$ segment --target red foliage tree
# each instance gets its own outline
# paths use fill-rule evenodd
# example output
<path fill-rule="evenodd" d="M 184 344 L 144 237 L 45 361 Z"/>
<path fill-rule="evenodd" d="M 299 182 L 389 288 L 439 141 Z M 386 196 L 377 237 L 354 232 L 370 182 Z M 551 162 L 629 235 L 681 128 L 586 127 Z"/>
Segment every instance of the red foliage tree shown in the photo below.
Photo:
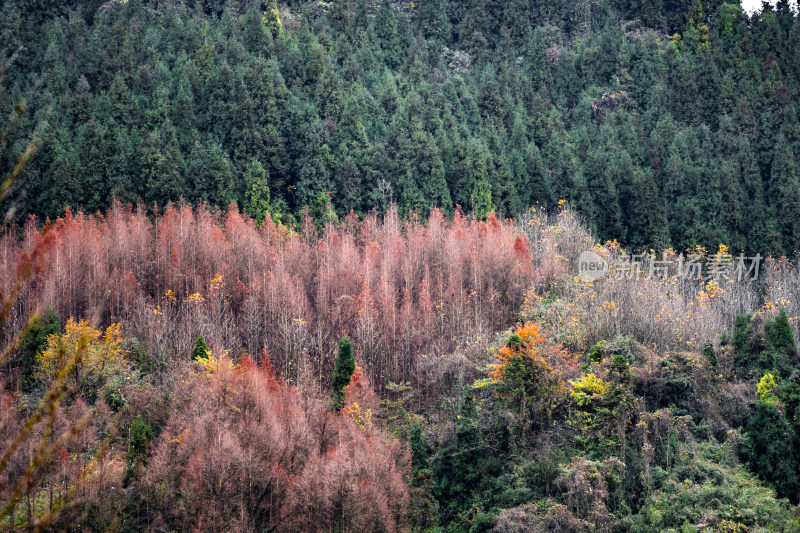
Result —
<path fill-rule="evenodd" d="M 149 497 L 149 504 L 175 529 L 199 529 L 207 531 L 322 531 L 335 526 L 348 531 L 397 531 L 405 525 L 408 494 L 403 464 L 407 464 L 407 454 L 397 441 L 373 428 L 359 426 L 351 417 L 334 415 L 326 409 L 326 401 L 321 397 L 300 395 L 293 387 L 276 382 L 264 368 L 257 367 L 246 357 L 234 371 L 224 364 L 211 374 L 193 377 L 176 394 L 175 409 L 156 447 L 140 491 Z"/>

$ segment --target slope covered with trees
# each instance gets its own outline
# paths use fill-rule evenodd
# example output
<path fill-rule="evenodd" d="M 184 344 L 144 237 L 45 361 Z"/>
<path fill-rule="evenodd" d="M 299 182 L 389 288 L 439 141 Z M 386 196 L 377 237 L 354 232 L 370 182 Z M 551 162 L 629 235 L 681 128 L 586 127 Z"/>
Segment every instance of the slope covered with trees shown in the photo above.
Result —
<path fill-rule="evenodd" d="M 319 220 L 330 214 L 329 201 L 339 216 L 399 205 L 401 212 L 425 213 L 433 205 L 451 214 L 456 205 L 480 218 L 492 210 L 514 217 L 536 203 L 552 209 L 558 199 L 568 199 L 600 237 L 642 247 L 728 246 L 777 256 L 800 249 L 797 154 L 800 150 L 797 96 L 800 91 L 800 25 L 786 0 L 748 18 L 736 2 L 713 0 L 631 2 L 624 0 L 534 2 L 342 0 L 329 2 L 181 1 L 34 2 L 10 0 L 2 5 L 2 41 L 6 56 L 22 47 L 7 73 L 0 104 L 6 112 L 27 93 L 30 113 L 23 117 L 0 166 L 10 168 L 37 123 L 47 117 L 40 154 L 30 162 L 14 195 L 17 221 L 29 213 L 55 218 L 68 206 L 90 212 L 110 207 L 112 200 L 165 204 L 179 199 L 227 206 L 232 200 L 260 221 L 267 212 L 286 221 L 297 220 L 305 207 Z"/>
<path fill-rule="evenodd" d="M 748 19 L 736 4 L 717 1 L 347 1 L 317 2 L 93 0 L 78 2 L 8 0 L 0 6 L 4 59 L 0 67 L 0 104 L 11 116 L 0 136 L 0 203 L 7 214 L 0 239 L 0 530 L 21 531 L 529 532 L 800 531 L 800 268 L 790 256 L 798 240 L 798 19 L 784 0 Z M 645 245 L 660 250 L 635 271 L 588 280 L 576 275 L 577 258 L 588 249 L 613 265 Z M 741 248 L 767 256 L 754 279 L 719 276 Z M 705 268 L 696 278 L 680 270 L 686 258 Z"/>
<path fill-rule="evenodd" d="M 268 216 L 261 228 L 233 206 L 227 214 L 187 206 L 171 207 L 155 219 L 119 206 L 103 216 L 72 215 L 41 227 L 32 219 L 21 235 L 7 234 L 2 241 L 2 294 L 7 295 L 2 334 L 3 411 L 0 420 L 0 526 L 23 529 L 34 524 L 97 530 L 306 531 L 743 531 L 798 531 L 800 374 L 797 345 L 799 270 L 787 260 L 767 260 L 762 280 L 721 284 L 712 279 L 609 277 L 584 284 L 574 273 L 576 256 L 589 247 L 610 261 L 622 253 L 617 243 L 598 244 L 565 205 L 556 216 L 534 210 L 518 221 L 467 221 L 458 211 L 450 222 L 434 209 L 424 221 L 399 219 L 392 208 L 385 218 L 348 219 L 318 229 L 308 217 L 300 233 L 277 227 Z M 708 263 L 725 259 L 725 247 L 713 253 L 695 249 Z"/>

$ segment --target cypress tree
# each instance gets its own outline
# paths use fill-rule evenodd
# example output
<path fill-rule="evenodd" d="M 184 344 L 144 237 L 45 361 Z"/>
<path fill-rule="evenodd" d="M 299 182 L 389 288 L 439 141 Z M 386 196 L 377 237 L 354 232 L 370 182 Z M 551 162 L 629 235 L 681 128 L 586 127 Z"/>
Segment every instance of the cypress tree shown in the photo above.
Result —
<path fill-rule="evenodd" d="M 192 359 L 196 360 L 208 358 L 211 352 L 206 344 L 204 337 L 202 335 L 197 338 L 194 346 L 192 352 Z"/>
<path fill-rule="evenodd" d="M 147 451 L 154 437 L 154 433 L 149 423 L 139 414 L 132 422 L 130 428 L 128 442 L 128 450 L 126 458 L 127 463 L 122 484 L 127 485 L 136 474 L 140 467 L 147 465 L 148 460 L 147 455 Z"/>
<path fill-rule="evenodd" d="M 263 222 L 270 211 L 270 193 L 267 174 L 265 169 L 258 160 L 253 160 L 247 172 L 245 181 L 247 189 L 245 204 L 245 210 L 256 222 L 259 227 Z"/>
<path fill-rule="evenodd" d="M 791 444 L 795 438 L 795 432 L 783 414 L 773 402 L 762 400 L 757 402 L 756 411 L 749 420 L 747 428 L 747 435 L 746 450 L 750 465 L 759 478 L 773 485 L 779 497 L 789 497 L 796 501 L 797 493 L 799 464 L 797 451 Z"/>
<path fill-rule="evenodd" d="M 355 368 L 355 361 L 352 344 L 348 337 L 345 336 L 340 339 L 338 353 L 335 362 L 334 370 L 331 376 L 331 386 L 333 390 L 333 396 L 332 405 L 334 410 L 339 411 L 343 407 L 344 401 L 344 389 L 349 383 Z"/>
<path fill-rule="evenodd" d="M 783 242 L 784 251 L 789 254 L 800 251 L 800 181 L 796 168 L 796 164 L 783 134 L 779 134 L 771 171 L 770 195 L 774 218 L 779 221 Z"/>
<path fill-rule="evenodd" d="M 782 351 L 791 359 L 796 359 L 796 347 L 794 334 L 785 309 L 781 308 L 777 316 L 772 320 L 765 322 L 765 330 L 772 346 L 776 349 Z"/>
<path fill-rule="evenodd" d="M 418 423 L 414 423 L 410 432 L 410 445 L 412 456 L 412 465 L 416 471 L 428 468 L 428 453 L 424 435 L 421 425 Z"/>
<path fill-rule="evenodd" d="M 31 380 L 36 357 L 41 348 L 47 343 L 49 336 L 60 332 L 61 328 L 60 319 L 54 308 L 50 306 L 45 313 L 34 318 L 30 326 L 20 340 L 19 349 L 19 353 L 21 356 L 21 372 L 23 390 L 29 391 L 32 384 Z"/>

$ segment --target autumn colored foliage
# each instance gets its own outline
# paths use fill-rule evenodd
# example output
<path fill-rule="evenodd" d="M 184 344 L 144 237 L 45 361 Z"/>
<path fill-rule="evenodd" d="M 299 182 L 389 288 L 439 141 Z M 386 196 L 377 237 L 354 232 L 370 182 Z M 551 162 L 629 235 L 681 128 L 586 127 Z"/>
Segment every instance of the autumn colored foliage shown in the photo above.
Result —
<path fill-rule="evenodd" d="M 0 291 L 10 291 L 16 279 L 14 265 L 22 263 L 46 230 L 48 260 L 37 267 L 5 327 L 6 332 L 18 331 L 29 312 L 53 305 L 61 317 L 84 317 L 101 327 L 120 322 L 127 333 L 144 339 L 156 369 L 163 369 L 175 358 L 189 359 L 196 337 L 203 335 L 211 348 L 258 354 L 266 347 L 279 374 L 292 379 L 307 371 L 326 382 L 338 340 L 344 331 L 352 340 L 365 373 L 375 385 L 414 379 L 423 382 L 425 361 L 447 356 L 475 337 L 504 327 L 517 314 L 525 293 L 534 283 L 534 271 L 526 238 L 513 225 L 490 216 L 487 222 L 471 222 L 458 211 L 450 221 L 435 209 L 424 223 L 412 217 L 403 222 L 393 210 L 382 216 L 347 217 L 340 226 L 328 225 L 319 231 L 309 218 L 298 231 L 288 230 L 267 218 L 260 228 L 233 206 L 224 214 L 202 206 L 170 205 L 153 217 L 142 210 L 117 205 L 105 215 L 71 214 L 41 228 L 33 216 L 19 233 L 7 232 L 0 240 Z"/>
<path fill-rule="evenodd" d="M 215 372 L 199 372 L 178 393 L 171 416 L 156 445 L 145 476 L 137 482 L 152 522 L 139 524 L 146 529 L 165 522 L 173 530 L 232 531 L 380 531 L 394 532 L 404 528 L 409 498 L 404 478 L 409 458 L 399 442 L 368 425 L 360 424 L 347 415 L 332 413 L 324 396 L 302 396 L 295 388 L 274 379 L 264 365 L 258 367 L 245 356 L 234 370 L 222 363 Z"/>

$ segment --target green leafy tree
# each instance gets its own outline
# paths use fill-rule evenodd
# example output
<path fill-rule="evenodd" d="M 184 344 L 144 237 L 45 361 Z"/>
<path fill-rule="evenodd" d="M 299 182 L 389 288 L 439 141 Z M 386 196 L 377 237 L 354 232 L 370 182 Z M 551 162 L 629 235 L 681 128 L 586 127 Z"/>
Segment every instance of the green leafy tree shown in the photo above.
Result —
<path fill-rule="evenodd" d="M 225 152 L 218 143 L 214 143 L 209 146 L 198 142 L 191 153 L 186 172 L 186 182 L 192 185 L 192 198 L 196 201 L 203 201 L 215 205 L 226 207 L 236 199 L 233 165 Z"/>
<path fill-rule="evenodd" d="M 149 202 L 157 202 L 164 204 L 168 201 L 176 201 L 186 190 L 183 175 L 183 159 L 180 153 L 175 136 L 175 132 L 169 120 L 161 129 L 145 135 L 139 147 L 139 155 L 141 167 L 141 182 L 145 185 L 146 197 Z"/>
<path fill-rule="evenodd" d="M 779 134 L 777 143 L 775 147 L 775 155 L 771 169 L 771 178 L 770 182 L 772 207 L 778 221 L 782 237 L 784 250 L 790 254 L 800 250 L 800 180 L 798 176 L 797 165 L 783 134 Z"/>
<path fill-rule="evenodd" d="M 796 363 L 797 354 L 794 334 L 785 309 L 781 308 L 779 312 L 774 318 L 765 323 L 765 330 L 768 338 L 773 348 L 786 354 L 791 361 Z"/>
<path fill-rule="evenodd" d="M 393 4 L 391 0 L 382 0 L 376 14 L 374 21 L 374 31 L 387 64 L 392 67 L 397 67 L 402 60 L 402 45 L 399 34 L 397 18 Z"/>
<path fill-rule="evenodd" d="M 148 459 L 147 453 L 154 437 L 154 433 L 149 423 L 139 414 L 133 420 L 130 426 L 128 442 L 128 451 L 126 457 L 126 466 L 123 483 L 127 484 L 139 473 L 141 469 L 147 465 Z"/>
<path fill-rule="evenodd" d="M 451 25 L 446 10 L 447 1 L 443 0 L 423 0 L 419 5 L 416 21 L 419 30 L 425 38 L 437 41 L 448 42 L 450 37 Z"/>
<path fill-rule="evenodd" d="M 484 143 L 478 142 L 474 142 L 472 146 L 466 162 L 467 168 L 467 177 L 469 188 L 471 192 L 470 201 L 473 213 L 476 219 L 483 219 L 489 213 L 495 210 L 492 200 L 492 191 L 489 179 L 489 171 L 488 167 L 489 153 Z"/>
<path fill-rule="evenodd" d="M 268 179 L 266 171 L 258 160 L 254 160 L 251 164 L 245 179 L 247 190 L 245 201 L 245 210 L 256 222 L 260 226 L 270 212 L 270 193 Z"/>
<path fill-rule="evenodd" d="M 796 440 L 795 432 L 774 401 L 764 400 L 758 400 L 755 412 L 750 418 L 747 427 L 747 435 L 746 450 L 749 463 L 753 471 L 763 480 L 774 486 L 779 497 L 790 497 L 793 501 L 797 500 L 800 465 L 797 449 L 792 445 Z"/>
<path fill-rule="evenodd" d="M 50 306 L 43 314 L 33 318 L 27 330 L 20 340 L 18 351 L 20 358 L 20 371 L 23 389 L 27 391 L 31 390 L 34 385 L 32 378 L 38 352 L 47 344 L 49 336 L 60 333 L 61 329 L 61 321 L 54 307 Z"/>
<path fill-rule="evenodd" d="M 192 360 L 207 359 L 211 353 L 205 341 L 204 336 L 200 335 L 196 340 L 192 352 L 191 356 Z"/>
<path fill-rule="evenodd" d="M 355 369 L 356 362 L 353 353 L 353 347 L 349 338 L 345 336 L 340 339 L 338 353 L 336 358 L 333 372 L 331 376 L 331 386 L 333 390 L 333 396 L 332 405 L 334 410 L 338 411 L 342 408 L 345 397 L 344 389 L 349 383 L 352 375 Z"/>

